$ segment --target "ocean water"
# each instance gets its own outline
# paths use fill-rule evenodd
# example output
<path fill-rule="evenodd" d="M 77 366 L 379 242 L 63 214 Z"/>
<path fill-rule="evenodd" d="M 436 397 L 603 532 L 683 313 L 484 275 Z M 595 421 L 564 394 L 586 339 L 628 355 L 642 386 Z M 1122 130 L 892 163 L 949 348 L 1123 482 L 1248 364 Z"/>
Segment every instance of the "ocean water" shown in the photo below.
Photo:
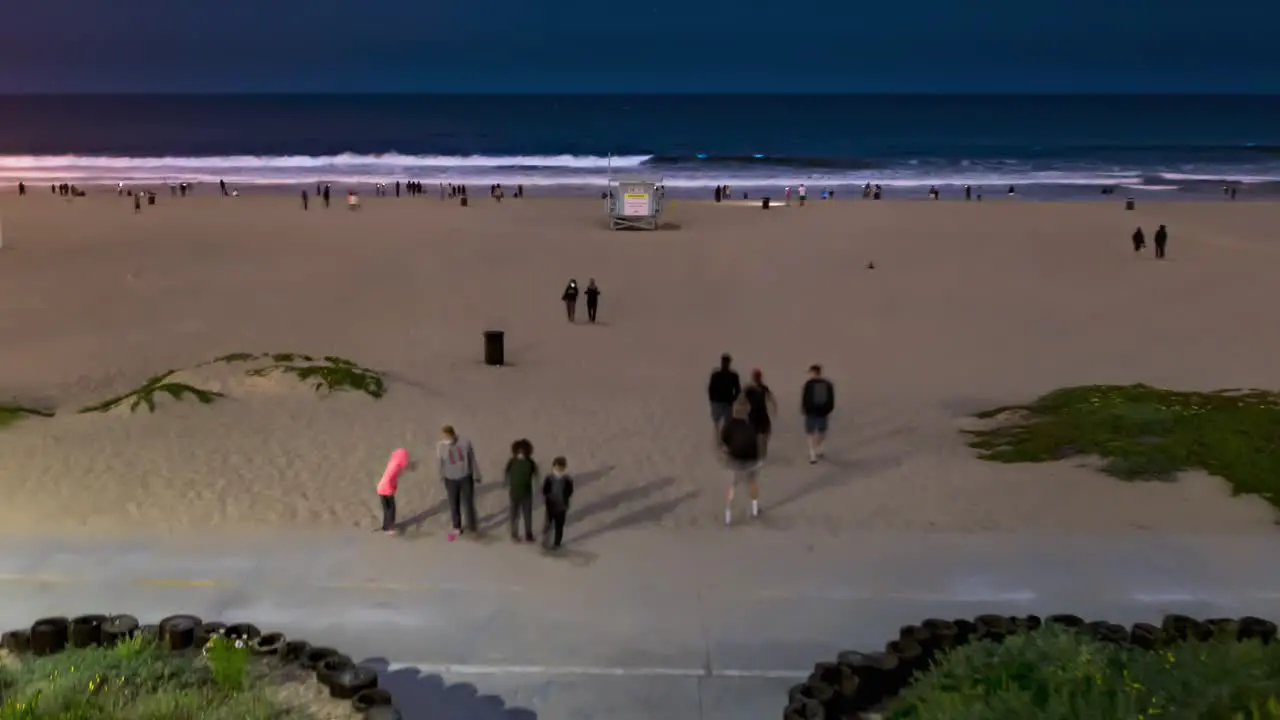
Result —
<path fill-rule="evenodd" d="M 730 184 L 742 190 L 808 183 L 812 188 L 876 183 L 916 194 L 929 186 L 978 186 L 1094 196 L 1104 186 L 1149 193 L 1219 194 L 1223 183 L 1239 184 L 1251 196 L 1280 193 L 1280 96 L 201 96 L 0 96 L 0 183 L 228 182 L 233 184 L 364 183 L 412 179 L 435 183 L 555 185 L 566 188 L 597 189 L 612 175 L 657 178 L 676 191 Z"/>

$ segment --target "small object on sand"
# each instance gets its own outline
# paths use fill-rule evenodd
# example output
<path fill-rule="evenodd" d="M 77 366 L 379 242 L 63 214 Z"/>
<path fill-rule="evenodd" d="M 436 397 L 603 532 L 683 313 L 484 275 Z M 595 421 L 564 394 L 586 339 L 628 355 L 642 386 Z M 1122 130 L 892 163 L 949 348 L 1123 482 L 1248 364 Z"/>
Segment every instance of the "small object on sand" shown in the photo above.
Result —
<path fill-rule="evenodd" d="M 871 270 L 875 269 L 875 265 L 873 261 L 871 261 L 866 265 L 866 269 Z"/>

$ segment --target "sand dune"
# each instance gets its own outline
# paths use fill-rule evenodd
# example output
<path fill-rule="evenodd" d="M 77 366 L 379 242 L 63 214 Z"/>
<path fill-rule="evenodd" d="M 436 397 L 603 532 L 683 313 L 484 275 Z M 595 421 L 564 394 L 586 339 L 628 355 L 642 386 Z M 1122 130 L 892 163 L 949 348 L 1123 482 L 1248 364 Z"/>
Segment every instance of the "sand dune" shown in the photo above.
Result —
<path fill-rule="evenodd" d="M 451 422 L 476 443 L 487 478 L 481 511 L 496 517 L 504 505 L 497 478 L 510 440 L 529 436 L 543 461 L 563 453 L 583 479 L 574 533 L 604 532 L 625 525 L 697 526 L 719 523 L 724 477 L 714 458 L 703 388 L 718 354 L 733 352 L 741 371 L 762 367 L 782 406 L 763 492 L 769 527 L 810 526 L 837 536 L 851 529 L 995 531 L 1160 529 L 1217 532 L 1266 531 L 1275 520 L 1271 508 L 1257 498 L 1229 498 L 1222 482 L 1193 473 L 1174 484 L 1123 484 L 1079 465 L 1001 466 L 975 461 L 956 430 L 969 413 L 1069 384 L 1140 381 L 1189 388 L 1275 386 L 1280 340 L 1271 332 L 1280 250 L 1268 232 L 1280 219 L 1277 204 L 1149 204 L 1132 213 L 1109 204 L 831 202 L 777 212 L 675 201 L 669 218 L 678 231 L 624 234 L 605 231 L 599 201 L 539 199 L 461 207 L 431 199 L 369 198 L 361 212 L 302 210 L 287 196 L 169 199 L 135 216 L 128 201 L 100 194 L 71 202 L 39 196 L 0 198 L 5 244 L 0 253 L 0 398 L 60 409 L 54 419 L 28 418 L 0 431 L 0 527 L 104 531 L 195 527 L 374 527 L 376 478 L 391 448 L 429 458 L 439 425 Z M 318 393 L 290 376 L 250 377 L 233 365 L 196 365 L 229 352 L 291 351 L 346 357 L 387 374 L 387 397 Z M 823 362 L 839 391 L 828 465 L 806 464 L 797 406 L 805 367 Z M 75 413 L 173 368 L 175 379 L 227 395 L 207 405 L 161 397 L 155 412 Z M 569 325 L 556 298 L 568 277 L 596 277 L 604 292 L 599 326 Z M 428 465 L 402 481 L 402 515 L 438 509 L 443 494 Z M 1126 239 L 1135 224 L 1170 224 L 1170 261 L 1133 256 Z M 505 329 L 510 368 L 482 365 L 482 330 Z M 443 529 L 438 511 L 420 532 Z"/>

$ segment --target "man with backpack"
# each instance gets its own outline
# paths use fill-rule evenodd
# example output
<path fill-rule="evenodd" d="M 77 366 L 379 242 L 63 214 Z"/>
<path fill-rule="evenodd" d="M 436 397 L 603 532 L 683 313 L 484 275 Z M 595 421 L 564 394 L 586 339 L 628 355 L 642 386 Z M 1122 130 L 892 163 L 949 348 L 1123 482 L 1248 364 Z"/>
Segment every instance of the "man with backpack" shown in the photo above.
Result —
<path fill-rule="evenodd" d="M 833 412 L 835 403 L 834 388 L 831 382 L 822 375 L 822 367 L 816 364 L 809 367 L 809 378 L 805 383 L 802 390 L 802 410 L 806 435 L 808 439 L 809 463 L 814 464 L 823 457 L 823 445 L 827 431 L 829 415 Z"/>
<path fill-rule="evenodd" d="M 714 428 L 718 436 L 723 426 L 730 418 L 733 406 L 741 394 L 742 389 L 739 376 L 732 368 L 732 357 L 728 354 L 723 354 L 720 359 L 720 367 L 711 374 L 707 391 Z"/>

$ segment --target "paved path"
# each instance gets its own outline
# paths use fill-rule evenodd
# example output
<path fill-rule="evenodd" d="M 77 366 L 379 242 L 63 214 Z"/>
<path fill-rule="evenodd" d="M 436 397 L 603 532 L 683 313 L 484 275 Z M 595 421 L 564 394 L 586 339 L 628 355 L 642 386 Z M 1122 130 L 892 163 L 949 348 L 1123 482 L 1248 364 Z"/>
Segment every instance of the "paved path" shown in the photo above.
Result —
<path fill-rule="evenodd" d="M 0 564 L 0 626 L 21 627 L 40 615 L 127 611 L 151 622 L 168 613 L 187 612 L 224 621 L 249 620 L 383 665 L 384 683 L 405 701 L 406 717 L 460 720 L 551 720 L 661 718 L 668 720 L 736 720 L 778 717 L 788 687 L 806 674 L 809 666 L 844 649 L 878 649 L 901 625 L 931 616 L 954 617 L 990 612 L 1067 612 L 1128 623 L 1175 611 L 1204 616 L 1255 614 L 1280 617 L 1280 536 L 1174 537 L 1134 534 L 1090 538 L 1017 535 L 803 536 L 762 526 L 665 534 L 654 529 L 617 531 L 555 557 L 496 538 L 448 543 L 438 537 L 388 539 L 377 535 L 246 537 L 236 540 L 145 538 L 99 541 L 5 538 Z"/>

